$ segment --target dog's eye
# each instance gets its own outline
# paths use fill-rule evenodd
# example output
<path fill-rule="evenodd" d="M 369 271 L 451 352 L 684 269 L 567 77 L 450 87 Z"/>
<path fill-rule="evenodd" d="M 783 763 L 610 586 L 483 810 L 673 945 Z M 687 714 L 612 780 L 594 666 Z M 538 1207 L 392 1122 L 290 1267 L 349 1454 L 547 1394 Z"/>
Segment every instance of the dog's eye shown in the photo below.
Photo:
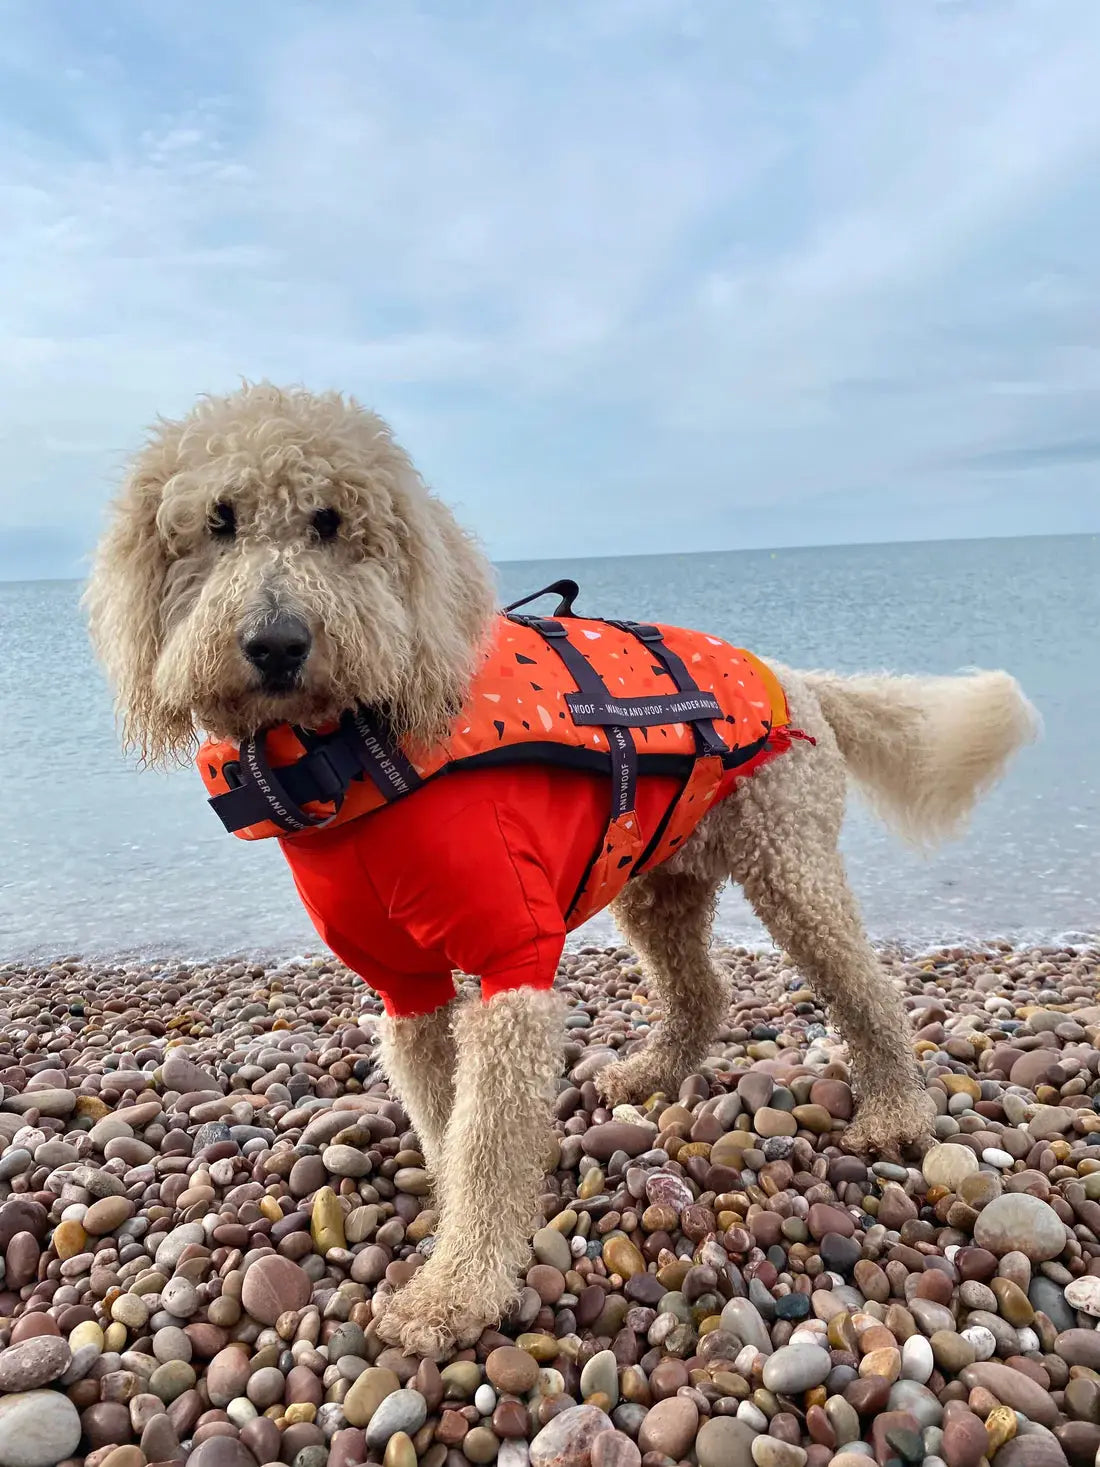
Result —
<path fill-rule="evenodd" d="M 215 538 L 224 539 L 232 539 L 236 532 L 236 521 L 234 507 L 226 501 L 220 501 L 214 506 L 209 520 L 210 532 Z"/>
<path fill-rule="evenodd" d="M 311 518 L 311 526 L 318 539 L 322 541 L 330 541 L 337 535 L 341 521 L 339 512 L 331 508 L 324 508 L 315 512 Z"/>

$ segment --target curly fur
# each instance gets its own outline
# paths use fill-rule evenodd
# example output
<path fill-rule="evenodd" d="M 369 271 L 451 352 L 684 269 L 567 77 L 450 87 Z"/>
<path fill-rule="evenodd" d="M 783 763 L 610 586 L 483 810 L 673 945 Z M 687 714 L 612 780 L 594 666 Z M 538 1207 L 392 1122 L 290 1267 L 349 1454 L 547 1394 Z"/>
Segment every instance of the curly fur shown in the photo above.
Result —
<path fill-rule="evenodd" d="M 153 761 L 187 753 L 198 730 L 239 739 L 271 721 L 317 724 L 358 702 L 385 706 L 405 739 L 429 742 L 443 733 L 464 697 L 493 608 L 492 577 L 483 555 L 426 489 L 382 422 L 348 399 L 260 385 L 202 402 L 183 422 L 161 423 L 134 462 L 100 547 L 87 596 L 93 638 L 115 685 L 126 738 Z M 648 1042 L 603 1071 L 599 1082 L 614 1103 L 672 1090 L 705 1056 L 726 1012 L 726 987 L 707 950 L 716 893 L 730 877 L 741 884 L 764 923 L 818 990 L 847 1041 L 859 1108 L 845 1142 L 855 1149 L 891 1152 L 922 1137 L 930 1127 L 899 995 L 885 979 L 867 942 L 837 847 L 849 776 L 902 834 L 923 844 L 954 832 L 1015 750 L 1037 732 L 1037 717 L 1014 681 L 1003 672 L 928 679 L 800 674 L 777 668 L 797 724 L 814 737 L 741 784 L 668 863 L 632 883 L 617 904 L 618 918 L 647 965 L 666 1012 Z M 547 1097 L 561 1060 L 560 1008 L 554 996 L 524 990 L 447 1006 L 428 1018 L 383 1025 L 384 1054 L 394 1089 L 404 1098 L 436 1178 L 441 1220 L 434 1254 L 401 1292 L 376 1295 L 379 1334 L 411 1351 L 437 1356 L 471 1342 L 509 1306 L 526 1254 L 549 1115 Z M 304 619 L 314 639 L 300 687 L 276 699 L 264 693 L 240 647 L 242 637 L 280 609 Z M 319 508 L 339 512 L 336 538 L 322 542 L 310 519 Z M 237 519 L 232 541 L 213 533 L 226 502 Z"/>
<path fill-rule="evenodd" d="M 665 1016 L 653 1037 L 632 1057 L 615 1063 L 597 1076 L 597 1082 L 609 1105 L 647 1098 L 656 1092 L 675 1094 L 682 1079 L 704 1059 L 708 1045 L 722 1023 L 729 1003 L 729 982 L 710 958 L 710 934 L 719 892 L 724 882 L 723 873 L 712 859 L 700 874 L 662 866 L 633 880 L 614 905 L 613 912 L 626 940 L 634 946 L 663 1002 Z M 686 850 L 696 852 L 695 841 Z"/>
<path fill-rule="evenodd" d="M 154 763 L 190 753 L 198 731 L 240 739 L 269 723 L 286 720 L 314 727 L 360 701 L 387 708 L 395 728 L 410 741 L 429 743 L 444 734 L 460 705 L 495 604 L 488 563 L 442 503 L 431 495 L 381 419 L 336 393 L 317 395 L 262 383 L 223 397 L 207 397 L 181 422 L 160 422 L 132 465 L 97 553 L 86 597 L 93 641 L 115 687 L 126 742 Z M 315 641 L 303 684 L 293 699 L 266 697 L 240 647 L 241 638 L 279 611 L 294 612 L 306 622 Z M 334 540 L 321 542 L 310 519 L 320 509 L 336 510 L 341 520 Z M 238 526 L 231 542 L 216 535 L 216 506 L 231 505 Z"/>
<path fill-rule="evenodd" d="M 454 1019 L 457 1059 L 454 1108 L 447 1129 L 438 1184 L 441 1216 L 437 1246 L 427 1264 L 382 1307 L 378 1328 L 379 1337 L 412 1353 L 434 1358 L 475 1342 L 485 1327 L 498 1323 L 519 1292 L 518 1277 L 528 1260 L 540 1181 L 550 1136 L 551 1084 L 560 1071 L 564 1041 L 564 1004 L 559 994 L 522 989 L 462 1003 Z"/>
<path fill-rule="evenodd" d="M 897 833 L 912 844 L 924 847 L 960 833 L 978 798 L 998 780 L 1012 754 L 1040 733 L 1039 715 L 1023 695 L 1015 678 L 996 670 L 953 677 L 842 676 L 820 672 L 802 674 L 804 684 L 817 697 L 851 775 L 877 814 Z"/>
<path fill-rule="evenodd" d="M 395 1092 L 400 1095 L 417 1132 L 427 1168 L 436 1179 L 440 1169 L 445 1131 L 454 1104 L 454 1076 L 456 1057 L 453 1023 L 457 1000 L 426 1015 L 402 1018 L 385 1017 L 380 1021 L 379 1032 L 383 1067 Z"/>

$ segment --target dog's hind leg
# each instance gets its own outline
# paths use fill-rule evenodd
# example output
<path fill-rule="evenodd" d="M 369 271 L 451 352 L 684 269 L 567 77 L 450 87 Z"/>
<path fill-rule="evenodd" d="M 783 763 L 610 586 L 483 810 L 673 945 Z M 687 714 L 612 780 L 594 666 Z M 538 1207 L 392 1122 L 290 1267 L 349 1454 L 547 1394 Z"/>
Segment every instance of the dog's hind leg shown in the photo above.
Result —
<path fill-rule="evenodd" d="M 910 1028 L 897 990 L 881 969 L 864 932 L 837 847 L 845 794 L 845 765 L 812 695 L 796 688 L 792 692 L 792 714 L 797 724 L 817 738 L 816 748 L 800 744 L 747 780 L 713 816 L 730 868 L 777 944 L 791 956 L 824 1001 L 848 1047 L 858 1111 L 843 1140 L 848 1149 L 892 1152 L 930 1132 L 932 1117 L 911 1049 Z"/>
<path fill-rule="evenodd" d="M 856 1118 L 843 1137 L 843 1144 L 851 1150 L 893 1152 L 931 1132 L 932 1113 L 919 1082 L 911 1048 L 909 1023 L 892 982 L 884 975 L 863 933 L 839 854 L 818 852 L 812 854 L 813 868 L 796 872 L 782 861 L 777 869 L 758 868 L 745 880 L 745 891 L 778 945 L 785 949 L 819 993 L 847 1044 L 858 1107 Z M 787 851 L 792 856 L 800 849 L 796 841 Z"/>
<path fill-rule="evenodd" d="M 560 1072 L 564 1043 L 563 1005 L 558 995 L 528 987 L 464 1001 L 455 1013 L 454 1029 L 457 1048 L 455 1104 L 446 1132 L 440 1177 L 441 1211 L 435 1248 L 428 1262 L 395 1294 L 381 1301 L 378 1335 L 408 1353 L 435 1358 L 474 1343 L 486 1326 L 496 1325 L 519 1291 L 518 1277 L 528 1260 L 539 1189 L 550 1144 L 552 1083 Z"/>
<path fill-rule="evenodd" d="M 379 1032 L 383 1067 L 393 1090 L 407 1111 L 419 1138 L 426 1166 L 438 1185 L 444 1134 L 454 1103 L 454 1075 L 456 1055 L 453 1026 L 456 1003 L 452 1001 L 423 1016 L 397 1018 L 385 1016 L 380 1023 Z"/>
<path fill-rule="evenodd" d="M 720 881 L 708 875 L 659 867 L 632 880 L 612 909 L 623 934 L 638 954 L 658 992 L 665 1013 L 651 1038 L 632 1055 L 605 1068 L 596 1078 L 597 1086 L 611 1105 L 643 1100 L 658 1090 L 674 1096 L 683 1078 L 705 1057 L 726 1012 L 729 982 L 714 964 L 709 951 L 711 929 Z"/>

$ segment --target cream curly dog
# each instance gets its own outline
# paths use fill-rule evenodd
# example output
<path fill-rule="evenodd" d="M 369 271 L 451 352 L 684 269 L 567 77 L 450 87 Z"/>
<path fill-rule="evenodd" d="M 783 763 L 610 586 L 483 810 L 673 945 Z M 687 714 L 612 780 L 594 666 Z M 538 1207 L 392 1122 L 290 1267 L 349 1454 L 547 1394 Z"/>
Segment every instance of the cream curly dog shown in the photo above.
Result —
<path fill-rule="evenodd" d="M 354 706 L 385 707 L 404 741 L 429 743 L 444 736 L 460 707 L 495 607 L 488 561 L 423 484 L 381 420 L 348 399 L 264 385 L 202 400 L 183 421 L 161 422 L 134 461 L 98 551 L 87 597 L 94 642 L 114 684 L 127 743 L 155 763 L 193 751 L 198 730 L 237 740 L 283 721 L 314 728 Z M 929 1121 L 898 993 L 884 978 L 865 937 L 836 847 L 850 776 L 903 835 L 924 842 L 952 833 L 1035 726 L 1034 712 L 1008 674 L 978 673 L 959 678 L 844 677 L 777 669 L 796 724 L 814 738 L 766 766 L 712 812 L 674 859 L 629 883 L 615 913 L 662 997 L 665 1020 L 643 1047 L 603 1071 L 599 1081 L 610 1104 L 674 1089 L 704 1057 L 726 1011 L 727 989 L 708 952 L 712 911 L 722 884 L 738 881 L 773 937 L 814 984 L 849 1046 L 859 1112 L 845 1139 L 852 1149 L 890 1150 L 923 1137 Z M 377 1300 L 381 1337 L 434 1357 L 471 1342 L 509 1306 L 527 1255 L 562 1041 L 559 1008 L 551 994 L 522 987 L 489 999 L 449 1003 L 429 1015 L 384 1023 L 384 1059 L 435 1176 L 440 1215 L 435 1252 L 402 1290 Z M 271 675 L 253 641 L 278 616 L 301 633 L 292 674 Z"/>

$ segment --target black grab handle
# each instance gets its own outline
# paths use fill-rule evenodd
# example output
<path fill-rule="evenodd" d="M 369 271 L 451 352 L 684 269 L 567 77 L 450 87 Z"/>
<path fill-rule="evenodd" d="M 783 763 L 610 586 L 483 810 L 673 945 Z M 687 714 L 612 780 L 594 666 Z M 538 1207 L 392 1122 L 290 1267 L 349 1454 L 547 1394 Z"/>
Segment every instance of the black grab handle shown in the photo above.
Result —
<path fill-rule="evenodd" d="M 579 594 L 579 584 L 572 579 L 564 578 L 518 600 L 504 608 L 505 613 L 511 613 L 547 594 L 557 594 L 561 599 L 553 614 L 556 617 L 571 617 L 576 616 L 573 603 Z"/>

